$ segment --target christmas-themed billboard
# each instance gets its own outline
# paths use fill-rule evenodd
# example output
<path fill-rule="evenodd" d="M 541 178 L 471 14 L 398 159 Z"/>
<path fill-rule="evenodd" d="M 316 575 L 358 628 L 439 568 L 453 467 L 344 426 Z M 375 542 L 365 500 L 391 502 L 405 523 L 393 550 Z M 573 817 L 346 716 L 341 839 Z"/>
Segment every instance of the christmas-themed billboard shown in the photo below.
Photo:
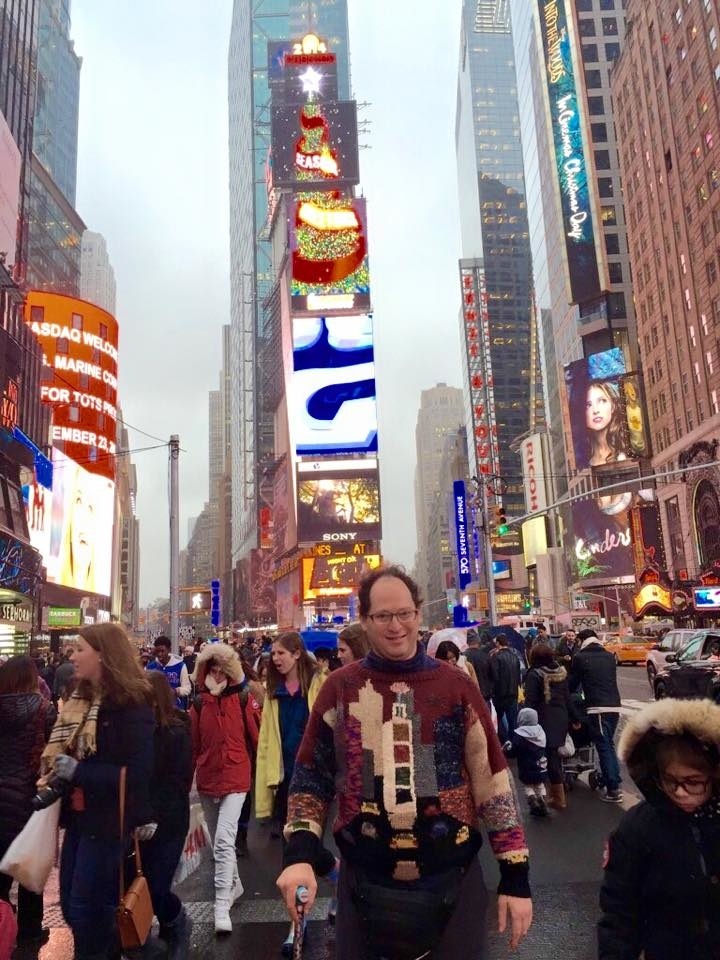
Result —
<path fill-rule="evenodd" d="M 372 317 L 365 315 L 336 318 L 295 317 L 293 323 L 294 370 L 291 389 L 292 426 L 296 453 L 301 456 L 353 453 L 376 453 L 378 446 L 377 412 Z"/>
<path fill-rule="evenodd" d="M 363 460 L 358 460 L 354 471 L 339 471 L 328 460 L 322 464 L 323 470 L 309 475 L 301 471 L 298 475 L 297 495 L 298 541 L 302 544 L 329 543 L 351 543 L 362 540 L 379 540 L 381 536 L 381 522 L 379 477 L 377 469 L 363 469 Z"/>
<path fill-rule="evenodd" d="M 566 365 L 565 376 L 576 466 L 578 470 L 649 456 L 649 444 L 638 376 L 627 372 L 622 350 L 615 348 Z"/>
<path fill-rule="evenodd" d="M 371 309 L 367 230 L 367 213 L 365 200 L 332 193 L 318 193 L 298 200 L 290 205 L 289 241 L 292 260 L 291 293 L 291 308 L 294 315 L 306 314 L 328 316 L 348 314 L 369 313 Z"/>
<path fill-rule="evenodd" d="M 357 106 L 355 101 L 317 101 L 310 92 L 309 99 L 301 105 L 283 104 L 273 106 L 271 133 L 274 185 L 278 187 L 307 192 L 344 189 L 358 184 L 360 180 L 357 120 Z"/>
<path fill-rule="evenodd" d="M 298 41 L 269 41 L 268 46 L 268 79 L 274 104 L 300 104 L 308 100 L 310 93 L 315 101 L 338 101 L 338 87 L 337 56 L 328 50 L 326 42 L 314 34 L 310 34 Z"/>

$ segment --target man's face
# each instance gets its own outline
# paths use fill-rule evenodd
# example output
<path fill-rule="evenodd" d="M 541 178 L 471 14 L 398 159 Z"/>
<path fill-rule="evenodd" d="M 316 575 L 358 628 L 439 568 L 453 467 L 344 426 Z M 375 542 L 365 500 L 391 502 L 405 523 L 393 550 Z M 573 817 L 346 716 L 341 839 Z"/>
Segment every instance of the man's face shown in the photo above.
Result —
<path fill-rule="evenodd" d="M 154 653 L 156 658 L 162 665 L 166 665 L 169 661 L 170 657 L 170 652 L 169 648 L 163 645 L 158 645 L 154 647 Z"/>
<path fill-rule="evenodd" d="M 370 644 L 374 651 L 385 659 L 402 661 L 410 659 L 416 655 L 419 632 L 419 616 L 410 592 L 406 585 L 399 579 L 390 576 L 378 579 L 371 588 L 369 616 L 362 618 L 362 624 L 367 634 Z M 390 614 L 403 614 L 403 621 L 394 616 L 387 623 L 381 621 Z"/>

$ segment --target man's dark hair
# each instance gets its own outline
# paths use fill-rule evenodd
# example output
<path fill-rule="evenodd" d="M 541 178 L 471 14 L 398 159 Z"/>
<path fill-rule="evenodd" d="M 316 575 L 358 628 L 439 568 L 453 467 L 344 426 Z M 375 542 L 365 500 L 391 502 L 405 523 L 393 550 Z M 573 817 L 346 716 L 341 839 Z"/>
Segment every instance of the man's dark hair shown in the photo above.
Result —
<path fill-rule="evenodd" d="M 167 649 L 171 649 L 171 642 L 169 638 L 163 635 L 157 637 L 154 641 L 154 647 L 166 647 Z"/>
<path fill-rule="evenodd" d="M 509 644 L 507 636 L 503 633 L 498 633 L 495 637 L 495 641 L 498 646 L 507 647 Z"/>
<path fill-rule="evenodd" d="M 370 610 L 370 591 L 377 581 L 385 577 L 399 579 L 409 589 L 415 609 L 419 609 L 422 603 L 422 598 L 417 584 L 401 566 L 392 565 L 375 569 L 364 576 L 360 581 L 358 588 L 359 614 L 361 618 L 368 617 Z"/>
<path fill-rule="evenodd" d="M 314 653 L 316 660 L 322 659 L 331 662 L 333 657 L 333 651 L 331 648 L 324 646 L 320 646 L 315 649 Z"/>
<path fill-rule="evenodd" d="M 468 646 L 474 646 L 480 644 L 480 639 L 476 631 L 472 630 L 468 630 L 466 636 Z"/>
<path fill-rule="evenodd" d="M 531 649 L 529 657 L 530 661 L 530 667 L 532 668 L 545 666 L 550 667 L 555 664 L 555 658 L 553 650 L 548 644 L 542 643 L 538 643 Z"/>
<path fill-rule="evenodd" d="M 577 639 L 582 642 L 583 642 L 590 638 L 594 638 L 597 639 L 597 635 L 594 629 L 590 628 L 586 628 L 581 631 L 577 634 Z"/>

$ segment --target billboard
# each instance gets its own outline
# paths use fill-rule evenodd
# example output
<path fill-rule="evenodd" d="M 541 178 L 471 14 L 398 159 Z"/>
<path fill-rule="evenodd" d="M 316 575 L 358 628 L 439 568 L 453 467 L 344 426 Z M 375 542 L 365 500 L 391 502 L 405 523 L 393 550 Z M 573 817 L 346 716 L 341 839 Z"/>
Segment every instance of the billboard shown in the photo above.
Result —
<path fill-rule="evenodd" d="M 297 490 L 298 543 L 321 543 L 344 542 L 349 543 L 360 540 L 376 540 L 381 538 L 381 525 L 379 475 L 377 469 L 363 469 L 363 461 L 356 461 L 354 471 L 349 472 L 333 470 L 329 463 L 325 463 L 323 471 L 310 475 L 299 472 Z"/>
<path fill-rule="evenodd" d="M 529 513 L 541 512 L 547 509 L 549 504 L 545 451 L 543 434 L 535 434 L 523 440 L 520 449 L 526 508 Z"/>
<path fill-rule="evenodd" d="M 539 516 L 522 523 L 522 538 L 525 568 L 536 566 L 538 556 L 546 554 L 548 546 L 546 520 L 545 516 Z"/>
<path fill-rule="evenodd" d="M 697 610 L 700 613 L 707 611 L 711 612 L 720 610 L 720 587 L 701 587 L 693 589 L 694 603 Z"/>
<path fill-rule="evenodd" d="M 546 75 L 547 90 L 555 156 L 555 165 L 565 237 L 565 247 L 569 285 L 570 302 L 577 303 L 597 298 L 601 292 L 588 165 L 582 138 L 581 112 L 568 27 L 569 23 L 567 0 L 539 0 L 539 10 Z"/>
<path fill-rule="evenodd" d="M 642 407 L 640 382 L 637 374 L 626 372 L 624 356 L 618 347 L 569 364 L 565 368 L 565 379 L 576 466 L 578 470 L 649 456 L 649 442 L 645 415 Z"/>
<path fill-rule="evenodd" d="M 289 242 L 292 261 L 291 286 L 291 308 L 293 315 L 306 314 L 323 315 L 368 313 L 371 307 L 366 200 L 359 198 L 346 197 L 328 193 L 308 196 L 289 204 Z"/>
<path fill-rule="evenodd" d="M 305 192 L 346 189 L 360 182 L 357 109 L 356 101 L 320 101 L 311 99 L 301 104 L 274 104 L 272 111 L 271 138 L 273 161 L 273 178 L 275 186 Z"/>
<path fill-rule="evenodd" d="M 325 100 L 338 101 L 338 89 L 337 57 L 329 52 L 325 41 L 313 34 L 308 34 L 300 41 L 268 41 L 268 80 L 274 103 L 305 103 L 311 94 L 314 101 Z"/>
<path fill-rule="evenodd" d="M 61 445 L 67 456 L 91 472 L 115 480 L 118 354 L 118 323 L 110 313 L 83 300 L 41 291 L 30 291 L 26 298 L 25 320 L 39 341 L 44 354 L 44 363 L 41 390 L 41 401 L 51 407 L 53 415 L 52 445 Z"/>
<path fill-rule="evenodd" d="M 376 453 L 378 446 L 378 430 L 372 317 L 363 315 L 343 318 L 294 318 L 293 326 L 294 372 L 291 385 L 291 412 L 296 453 L 300 456 L 352 453 Z"/>
<path fill-rule="evenodd" d="M 654 500 L 654 491 L 645 489 L 633 494 L 630 490 L 591 499 L 574 501 L 571 505 L 572 525 L 572 536 L 567 538 L 572 548 L 572 578 L 575 582 L 584 581 L 607 582 L 626 578 L 634 580 L 635 574 L 631 516 L 632 508 L 649 504 Z"/>
<path fill-rule="evenodd" d="M 348 596 L 355 592 L 358 582 L 367 572 L 380 566 L 381 558 L 377 553 L 362 556 L 326 557 L 316 556 L 302 559 L 302 569 L 303 600 L 308 601 L 326 597 L 339 597 Z"/>
<path fill-rule="evenodd" d="M 454 481 L 453 486 L 453 501 L 456 537 L 456 543 L 458 570 L 458 586 L 462 591 L 468 586 L 472 579 L 470 559 L 469 536 L 466 489 L 464 481 Z"/>
<path fill-rule="evenodd" d="M 32 543 L 44 558 L 48 581 L 85 592 L 110 596 L 114 508 L 114 483 L 105 477 L 90 472 L 54 447 L 53 452 L 53 494 L 47 494 L 41 515 L 31 530 Z"/>

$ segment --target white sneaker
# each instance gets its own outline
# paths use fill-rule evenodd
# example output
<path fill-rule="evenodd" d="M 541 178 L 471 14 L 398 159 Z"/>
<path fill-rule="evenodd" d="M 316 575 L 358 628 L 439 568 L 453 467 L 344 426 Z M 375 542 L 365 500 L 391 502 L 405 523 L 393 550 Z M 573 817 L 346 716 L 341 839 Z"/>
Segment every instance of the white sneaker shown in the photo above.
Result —
<path fill-rule="evenodd" d="M 222 899 L 216 899 L 214 907 L 214 925 L 216 934 L 228 934 L 232 932 L 232 923 L 229 912 L 231 903 L 226 897 Z"/>
<path fill-rule="evenodd" d="M 241 880 L 239 876 L 238 876 L 235 881 L 232 891 L 230 901 L 230 907 L 242 896 L 244 892 L 244 888 Z"/>

